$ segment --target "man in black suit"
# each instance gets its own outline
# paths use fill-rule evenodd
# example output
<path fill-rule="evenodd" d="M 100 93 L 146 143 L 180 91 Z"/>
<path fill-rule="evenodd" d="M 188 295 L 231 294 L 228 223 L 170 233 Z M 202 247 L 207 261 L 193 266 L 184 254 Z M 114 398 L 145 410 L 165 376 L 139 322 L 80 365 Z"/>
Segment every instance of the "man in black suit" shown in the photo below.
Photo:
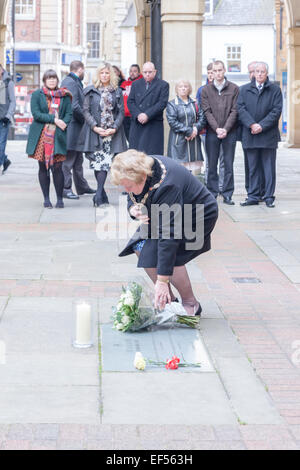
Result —
<path fill-rule="evenodd" d="M 96 191 L 90 188 L 83 174 L 83 155 L 78 146 L 78 138 L 82 127 L 85 121 L 83 114 L 83 88 L 82 81 L 84 77 L 84 64 L 80 61 L 77 60 L 70 63 L 70 74 L 62 81 L 61 86 L 67 88 L 72 94 L 72 108 L 73 114 L 72 119 L 67 128 L 67 159 L 63 162 L 64 186 L 63 197 L 70 199 L 79 199 L 79 195 L 86 194 L 94 194 Z M 72 172 L 77 195 L 72 192 Z"/>
<path fill-rule="evenodd" d="M 167 105 L 169 97 L 169 84 L 163 80 L 159 79 L 156 75 L 157 72 L 153 63 L 149 62 L 144 64 L 142 69 L 143 79 L 135 81 L 132 85 L 127 104 L 132 117 L 129 139 L 129 146 L 130 148 L 142 151 L 150 155 L 152 154 L 161 155 L 164 153 L 164 139 L 163 116 L 163 112 Z"/>
<path fill-rule="evenodd" d="M 282 94 L 279 86 L 269 81 L 268 74 L 268 64 L 261 62 L 256 64 L 255 73 L 252 82 L 241 87 L 238 102 L 238 108 L 239 118 L 243 126 L 242 131 L 242 143 L 243 147 L 247 152 L 247 156 L 249 167 L 249 187 L 247 199 L 240 206 L 258 205 L 260 196 L 260 183 L 261 163 L 265 179 L 265 192 L 264 199 L 267 207 L 271 208 L 274 207 L 276 179 L 276 153 L 280 136 L 278 125 L 282 110 L 283 102 Z"/>

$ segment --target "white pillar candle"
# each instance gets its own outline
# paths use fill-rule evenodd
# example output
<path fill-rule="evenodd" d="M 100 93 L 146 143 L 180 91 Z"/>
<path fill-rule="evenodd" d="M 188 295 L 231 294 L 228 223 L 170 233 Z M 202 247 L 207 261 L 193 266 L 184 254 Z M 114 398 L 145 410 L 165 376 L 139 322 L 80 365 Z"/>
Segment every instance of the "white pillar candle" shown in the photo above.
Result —
<path fill-rule="evenodd" d="M 90 344 L 92 340 L 91 335 L 91 306 L 84 302 L 77 305 L 76 308 L 76 344 Z"/>

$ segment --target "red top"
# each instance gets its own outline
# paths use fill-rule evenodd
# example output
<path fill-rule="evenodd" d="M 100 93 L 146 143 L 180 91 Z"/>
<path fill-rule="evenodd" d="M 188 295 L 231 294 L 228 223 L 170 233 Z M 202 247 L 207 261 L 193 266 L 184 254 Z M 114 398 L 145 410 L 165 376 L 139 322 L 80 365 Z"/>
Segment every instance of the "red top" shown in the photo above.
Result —
<path fill-rule="evenodd" d="M 142 78 L 143 78 L 143 75 L 141 73 L 136 79 L 132 80 L 129 77 L 128 80 L 123 82 L 120 86 L 123 90 L 124 105 L 125 111 L 125 115 L 126 117 L 130 117 L 131 115 L 127 105 L 128 96 L 129 96 L 131 88 L 133 82 Z"/>

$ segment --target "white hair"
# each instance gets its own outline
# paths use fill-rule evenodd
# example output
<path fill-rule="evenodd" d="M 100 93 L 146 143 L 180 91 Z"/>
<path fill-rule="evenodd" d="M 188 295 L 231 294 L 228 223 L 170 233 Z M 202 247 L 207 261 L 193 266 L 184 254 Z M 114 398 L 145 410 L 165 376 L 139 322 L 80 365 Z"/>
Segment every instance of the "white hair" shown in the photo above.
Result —
<path fill-rule="evenodd" d="M 269 67 L 267 63 L 265 62 L 257 62 L 255 68 L 257 68 L 259 66 L 263 66 L 266 68 L 267 74 L 269 71 Z"/>

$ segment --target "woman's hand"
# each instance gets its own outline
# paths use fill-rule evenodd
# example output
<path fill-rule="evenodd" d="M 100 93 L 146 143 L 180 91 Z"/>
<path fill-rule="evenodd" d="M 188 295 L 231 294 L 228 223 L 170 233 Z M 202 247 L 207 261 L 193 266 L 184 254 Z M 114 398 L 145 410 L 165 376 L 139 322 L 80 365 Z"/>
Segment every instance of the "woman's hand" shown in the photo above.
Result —
<path fill-rule="evenodd" d="M 147 213 L 146 214 L 144 210 L 143 212 L 140 207 L 136 205 L 133 205 L 129 210 L 130 214 L 134 217 L 140 221 L 145 224 L 149 224 L 149 220 L 150 220 Z"/>
<path fill-rule="evenodd" d="M 110 128 L 106 130 L 106 136 L 113 135 L 116 133 L 117 129 L 113 128 Z"/>
<path fill-rule="evenodd" d="M 64 131 L 66 129 L 67 125 L 63 120 L 56 118 L 54 120 L 55 125 L 60 128 L 60 129 Z"/>
<path fill-rule="evenodd" d="M 169 284 L 166 282 L 161 281 L 157 280 L 155 284 L 155 308 L 162 310 L 164 309 L 166 304 L 171 302 L 171 298 L 169 288 Z"/>
<path fill-rule="evenodd" d="M 186 140 L 189 141 L 193 140 L 197 135 L 198 133 L 198 129 L 195 127 L 193 127 L 193 131 L 191 135 L 188 137 L 186 137 Z"/>
<path fill-rule="evenodd" d="M 96 126 L 94 126 L 92 130 L 96 133 L 102 137 L 103 137 L 107 136 L 106 132 L 107 132 L 106 130 L 100 127 Z"/>

